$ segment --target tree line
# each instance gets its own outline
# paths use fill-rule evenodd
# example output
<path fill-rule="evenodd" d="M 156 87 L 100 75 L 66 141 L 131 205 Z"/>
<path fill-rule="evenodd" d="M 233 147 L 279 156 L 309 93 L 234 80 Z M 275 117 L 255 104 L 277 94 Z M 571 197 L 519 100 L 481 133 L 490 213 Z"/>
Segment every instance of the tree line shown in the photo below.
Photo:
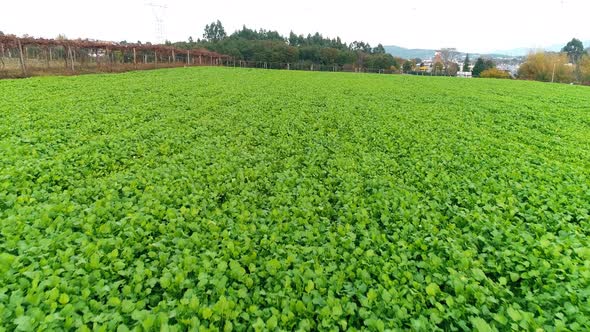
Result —
<path fill-rule="evenodd" d="M 195 40 L 189 36 L 188 41 L 169 43 L 177 47 L 188 49 L 200 47 L 231 56 L 238 60 L 281 63 L 295 63 L 300 62 L 374 69 L 385 70 L 399 70 L 404 61 L 387 53 L 381 43 L 374 48 L 368 43 L 361 41 L 355 41 L 351 43 L 343 42 L 340 37 L 328 38 L 317 32 L 306 36 L 292 32 L 286 37 L 275 31 L 262 29 L 256 30 L 244 26 L 240 29 L 228 35 L 221 22 L 218 20 L 206 25 L 202 38 Z"/>

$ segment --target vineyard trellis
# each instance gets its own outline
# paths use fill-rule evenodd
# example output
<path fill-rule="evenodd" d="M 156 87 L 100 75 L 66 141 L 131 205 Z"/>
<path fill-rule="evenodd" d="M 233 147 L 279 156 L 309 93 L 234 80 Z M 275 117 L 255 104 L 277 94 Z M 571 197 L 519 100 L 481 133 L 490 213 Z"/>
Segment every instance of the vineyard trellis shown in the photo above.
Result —
<path fill-rule="evenodd" d="M 50 39 L 26 37 L 19 37 L 12 35 L 0 35 L 0 76 L 9 77 L 23 77 L 48 74 L 76 74 L 98 72 L 117 72 L 130 70 L 147 69 L 182 66 L 215 65 L 226 65 L 231 61 L 231 57 L 204 49 L 181 49 L 166 45 L 138 44 L 119 43 L 84 39 L 71 40 L 67 39 Z"/>

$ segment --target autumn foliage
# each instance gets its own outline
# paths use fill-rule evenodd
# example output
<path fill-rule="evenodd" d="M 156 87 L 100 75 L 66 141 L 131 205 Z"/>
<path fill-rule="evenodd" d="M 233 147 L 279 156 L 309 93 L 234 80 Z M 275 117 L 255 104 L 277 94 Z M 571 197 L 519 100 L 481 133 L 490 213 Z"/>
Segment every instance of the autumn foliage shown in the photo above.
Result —
<path fill-rule="evenodd" d="M 567 54 L 563 53 L 553 53 L 537 52 L 529 54 L 526 60 L 519 69 L 518 74 L 520 78 L 534 80 L 549 82 L 553 81 L 554 82 L 569 83 L 575 81 L 574 66 L 569 63 Z"/>
<path fill-rule="evenodd" d="M 481 78 L 493 78 L 504 79 L 508 79 L 511 77 L 510 76 L 506 71 L 495 68 L 491 68 L 483 71 L 480 75 Z"/>

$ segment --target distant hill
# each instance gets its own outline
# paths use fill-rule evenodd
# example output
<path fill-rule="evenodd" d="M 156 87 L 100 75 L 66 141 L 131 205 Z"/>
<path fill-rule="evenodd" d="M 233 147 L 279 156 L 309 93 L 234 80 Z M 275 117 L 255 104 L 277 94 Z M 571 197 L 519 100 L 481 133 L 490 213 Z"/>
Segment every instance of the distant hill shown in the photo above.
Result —
<path fill-rule="evenodd" d="M 407 59 L 415 59 L 413 58 L 427 59 L 432 58 L 436 50 L 424 49 L 409 49 L 402 47 L 393 45 L 391 46 L 384 46 L 385 51 L 393 56 L 402 58 Z"/>
<path fill-rule="evenodd" d="M 498 50 L 493 53 L 500 53 L 509 55 L 514 56 L 525 56 L 531 51 L 538 49 L 542 49 L 546 51 L 554 52 L 558 52 L 564 47 L 567 42 L 560 44 L 555 44 L 547 46 L 541 47 L 524 47 L 505 50 Z M 585 48 L 590 47 L 590 39 L 582 42 Z"/>
<path fill-rule="evenodd" d="M 393 45 L 388 46 L 384 46 L 385 51 L 390 54 L 394 56 L 406 59 L 412 59 L 416 58 L 425 59 L 429 59 L 433 57 L 436 51 L 437 50 L 431 49 L 410 49 Z M 513 55 L 500 52 L 494 52 L 489 54 L 485 54 L 469 53 L 471 58 L 475 58 L 479 56 L 483 56 L 491 58 L 505 58 Z M 459 52 L 459 57 L 463 57 L 467 54 L 463 52 Z"/>
<path fill-rule="evenodd" d="M 482 54 L 470 53 L 470 57 L 483 56 L 493 58 L 519 57 L 526 56 L 531 50 L 540 49 L 553 52 L 559 52 L 567 42 L 562 43 L 564 44 L 555 44 L 543 47 L 533 48 L 535 47 L 525 47 L 502 50 L 496 50 L 487 54 Z M 427 59 L 432 58 L 436 50 L 432 49 L 410 49 L 398 46 L 392 45 L 390 46 L 384 46 L 386 52 L 394 56 L 406 59 L 415 59 L 413 58 Z M 585 48 L 590 47 L 590 39 L 583 42 Z M 462 52 L 459 54 L 464 57 L 465 53 Z"/>

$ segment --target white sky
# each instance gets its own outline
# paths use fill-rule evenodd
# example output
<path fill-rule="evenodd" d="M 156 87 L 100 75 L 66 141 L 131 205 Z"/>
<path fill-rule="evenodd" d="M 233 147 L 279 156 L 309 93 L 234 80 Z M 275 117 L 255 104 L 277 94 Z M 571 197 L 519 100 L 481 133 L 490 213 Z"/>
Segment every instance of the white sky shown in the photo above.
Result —
<path fill-rule="evenodd" d="M 166 38 L 175 41 L 201 37 L 205 25 L 217 19 L 221 20 L 229 34 L 244 24 L 249 27 L 277 30 L 286 36 L 291 30 L 299 34 L 319 32 L 328 37 L 340 36 L 346 43 L 361 39 L 374 46 L 379 43 L 414 48 L 432 48 L 455 47 L 462 51 L 483 52 L 521 47 L 533 48 L 565 43 L 574 37 L 590 41 L 590 0 L 438 0 L 404 1 L 386 0 L 342 1 L 300 0 L 287 2 L 267 0 L 226 0 L 222 1 L 210 0 L 191 1 L 187 0 L 0 0 L 0 31 L 19 35 L 26 34 L 38 37 L 54 37 L 61 33 L 70 38 L 79 37 L 118 41 L 154 41 L 156 37 L 154 18 L 151 8 L 145 4 L 150 2 L 168 5 L 163 16 Z"/>

